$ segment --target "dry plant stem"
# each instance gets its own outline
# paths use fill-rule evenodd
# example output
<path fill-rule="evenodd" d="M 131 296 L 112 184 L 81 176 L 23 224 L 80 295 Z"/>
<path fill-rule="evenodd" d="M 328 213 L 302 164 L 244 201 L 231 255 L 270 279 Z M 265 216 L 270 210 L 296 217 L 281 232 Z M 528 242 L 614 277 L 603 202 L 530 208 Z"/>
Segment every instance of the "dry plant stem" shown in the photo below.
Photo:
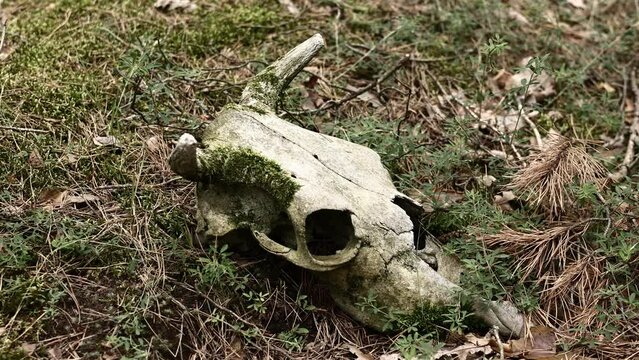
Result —
<path fill-rule="evenodd" d="M 635 96 L 635 105 L 632 123 L 630 127 L 630 132 L 624 159 L 618 171 L 608 176 L 615 182 L 621 181 L 628 173 L 628 171 L 635 158 L 635 144 L 639 138 L 639 86 L 637 85 L 636 70 L 632 70 L 630 81 L 631 83 L 631 88 Z"/>
<path fill-rule="evenodd" d="M 1 23 L 0 24 L 1 29 L 2 27 L 2 32 L 0 36 L 0 52 L 2 51 L 4 44 L 6 32 L 6 20 L 2 19 L 0 19 Z"/>
<path fill-rule="evenodd" d="M 4 126 L 0 125 L 0 129 L 19 132 L 24 132 L 43 133 L 48 133 L 50 132 L 46 130 L 36 129 L 26 128 L 18 127 Z"/>
<path fill-rule="evenodd" d="M 535 138 L 537 142 L 537 148 L 539 149 L 543 149 L 543 141 L 539 131 L 535 124 L 530 118 L 527 114 L 523 113 L 523 106 L 520 100 L 518 98 L 517 103 L 518 107 L 522 117 L 530 127 L 532 130 L 534 134 Z"/>

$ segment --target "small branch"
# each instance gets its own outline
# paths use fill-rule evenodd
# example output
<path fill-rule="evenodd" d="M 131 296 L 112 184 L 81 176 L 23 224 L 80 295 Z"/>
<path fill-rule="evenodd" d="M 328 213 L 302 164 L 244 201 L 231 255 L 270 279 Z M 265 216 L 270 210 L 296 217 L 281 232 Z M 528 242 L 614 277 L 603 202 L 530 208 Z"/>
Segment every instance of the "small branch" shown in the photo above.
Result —
<path fill-rule="evenodd" d="M 400 81 L 401 85 L 407 88 L 408 92 L 408 94 L 405 107 L 404 114 L 402 118 L 399 122 L 397 126 L 397 128 L 396 137 L 399 138 L 401 134 L 401 127 L 404 122 L 408 120 L 410 109 L 410 103 L 412 95 L 412 86 L 407 85 L 403 83 Z"/>
<path fill-rule="evenodd" d="M 633 70 L 631 74 L 630 85 L 635 97 L 635 105 L 632 123 L 630 127 L 630 133 L 624 158 L 619 170 L 613 174 L 609 174 L 609 177 L 612 181 L 617 182 L 621 181 L 628 173 L 629 168 L 631 167 L 635 157 L 635 144 L 639 138 L 639 87 L 637 83 L 636 70 Z"/>
<path fill-rule="evenodd" d="M 24 132 L 43 133 L 48 133 L 50 132 L 46 130 L 27 128 L 16 127 L 8 126 L 4 126 L 0 125 L 0 129 L 13 131 L 20 132 Z"/>
<path fill-rule="evenodd" d="M 405 55 L 401 60 L 396 63 L 393 67 L 374 81 L 369 84 L 368 85 L 350 93 L 350 94 L 343 98 L 339 100 L 330 100 L 326 102 L 319 108 L 312 110 L 296 112 L 287 112 L 288 114 L 293 115 L 299 115 L 312 114 L 328 110 L 333 108 L 338 107 L 347 102 L 370 90 L 374 88 L 382 83 L 391 76 L 398 70 L 411 60 L 409 55 Z"/>

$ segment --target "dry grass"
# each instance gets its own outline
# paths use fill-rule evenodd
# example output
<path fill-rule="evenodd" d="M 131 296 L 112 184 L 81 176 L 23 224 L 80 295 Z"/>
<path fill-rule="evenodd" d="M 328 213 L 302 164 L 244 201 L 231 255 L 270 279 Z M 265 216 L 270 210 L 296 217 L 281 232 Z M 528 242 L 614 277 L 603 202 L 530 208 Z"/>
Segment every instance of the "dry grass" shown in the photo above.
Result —
<path fill-rule="evenodd" d="M 535 206 L 541 207 L 548 211 L 552 217 L 558 218 L 570 207 L 574 204 L 574 196 L 570 191 L 572 184 L 582 185 L 591 182 L 600 190 L 605 186 L 607 170 L 587 152 L 585 147 L 579 142 L 568 138 L 557 133 L 550 133 L 541 151 L 530 155 L 527 160 L 529 164 L 515 174 L 510 185 L 526 194 L 526 200 Z"/>

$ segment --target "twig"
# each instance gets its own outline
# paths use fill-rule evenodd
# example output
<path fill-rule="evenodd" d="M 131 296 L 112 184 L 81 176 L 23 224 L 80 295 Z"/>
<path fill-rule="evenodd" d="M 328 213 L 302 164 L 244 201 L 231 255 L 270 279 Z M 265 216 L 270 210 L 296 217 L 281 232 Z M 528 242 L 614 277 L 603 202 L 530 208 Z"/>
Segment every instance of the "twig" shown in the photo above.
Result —
<path fill-rule="evenodd" d="M 412 86 L 409 86 L 400 81 L 400 84 L 408 89 L 408 94 L 406 102 L 404 114 L 402 118 L 398 123 L 397 128 L 396 137 L 399 138 L 401 133 L 401 127 L 404 122 L 408 120 L 410 109 L 410 103 L 412 95 Z"/>
<path fill-rule="evenodd" d="M 42 133 L 49 133 L 49 131 L 45 130 L 38 129 L 24 128 L 20 127 L 4 126 L 0 125 L 0 129 L 8 130 L 13 131 L 25 132 Z"/>
<path fill-rule="evenodd" d="M 529 125 L 533 132 L 536 140 L 538 149 L 543 149 L 543 141 L 541 137 L 540 133 L 536 125 L 530 118 L 526 113 L 525 115 L 522 111 L 522 117 L 528 125 Z M 523 105 L 522 105 L 520 100 L 518 98 L 517 102 L 520 109 L 520 110 L 523 109 Z"/>
<path fill-rule="evenodd" d="M 312 114 L 328 110 L 333 108 L 338 107 L 347 102 L 372 89 L 382 83 L 408 62 L 410 61 L 410 55 L 406 55 L 402 59 L 395 64 L 392 68 L 382 75 L 377 79 L 366 86 L 354 91 L 350 94 L 343 98 L 339 100 L 330 100 L 326 102 L 319 108 L 311 110 L 306 111 L 292 112 L 287 112 L 288 114 L 293 115 L 299 115 Z"/>
<path fill-rule="evenodd" d="M 628 173 L 628 171 L 634 161 L 635 153 L 635 144 L 639 136 L 639 87 L 637 84 L 636 73 L 636 69 L 631 72 L 630 85 L 635 97 L 635 105 L 632 123 L 630 127 L 630 131 L 625 156 L 619 170 L 613 174 L 609 174 L 609 177 L 612 181 L 617 182 L 623 179 Z"/>

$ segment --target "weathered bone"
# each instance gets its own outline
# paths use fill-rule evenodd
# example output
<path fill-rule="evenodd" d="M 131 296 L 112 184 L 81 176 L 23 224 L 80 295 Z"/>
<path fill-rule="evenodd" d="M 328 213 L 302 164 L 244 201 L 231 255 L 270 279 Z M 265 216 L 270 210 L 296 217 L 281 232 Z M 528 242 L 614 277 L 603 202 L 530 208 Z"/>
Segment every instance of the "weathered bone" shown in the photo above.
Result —
<path fill-rule="evenodd" d="M 331 293 L 337 304 L 364 324 L 381 329 L 385 321 L 382 316 L 359 308 L 356 304 L 370 293 L 375 293 L 377 306 L 396 309 L 408 313 L 425 309 L 441 312 L 446 304 L 456 304 L 460 269 L 458 262 L 443 253 L 434 243 L 427 241 L 424 248 L 416 249 L 415 231 L 422 209 L 419 204 L 396 190 L 378 155 L 371 149 L 336 138 L 306 130 L 285 121 L 275 115 L 274 108 L 283 89 L 325 44 L 319 34 L 305 41 L 252 79 L 244 90 L 240 104 L 226 106 L 205 130 L 200 144 L 188 133 L 181 137 L 169 160 L 172 169 L 184 177 L 198 183 L 198 233 L 200 237 L 243 242 L 246 247 L 254 240 L 266 251 L 278 255 L 299 266 L 316 272 L 317 276 L 330 285 Z M 474 307 L 475 313 L 490 325 L 497 325 L 503 334 L 520 336 L 524 328 L 523 316 L 508 304 L 477 300 Z"/>

